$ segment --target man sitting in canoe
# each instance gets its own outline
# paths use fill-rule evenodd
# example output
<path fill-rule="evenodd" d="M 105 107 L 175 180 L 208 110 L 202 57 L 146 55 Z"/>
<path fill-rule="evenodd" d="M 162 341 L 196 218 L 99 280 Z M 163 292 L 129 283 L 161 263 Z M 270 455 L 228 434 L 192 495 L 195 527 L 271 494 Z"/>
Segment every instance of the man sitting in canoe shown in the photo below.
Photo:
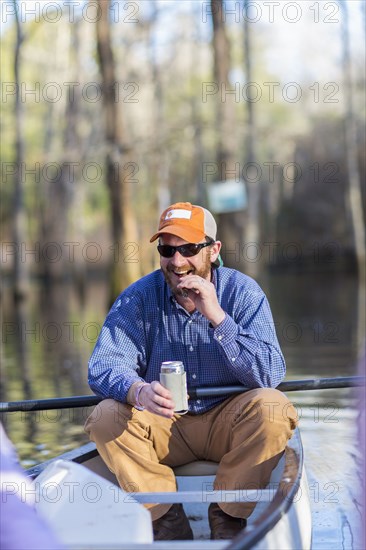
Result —
<path fill-rule="evenodd" d="M 220 266 L 220 241 L 216 241 L 216 223 L 211 213 L 204 208 L 187 203 L 176 203 L 161 214 L 158 230 L 149 241 L 159 240 L 160 269 L 142 278 L 123 291 L 113 305 L 105 321 L 89 363 L 89 385 L 95 393 L 105 398 L 95 409 L 86 422 L 86 429 L 103 459 L 126 491 L 155 492 L 176 491 L 176 481 L 172 467 L 198 460 L 209 460 L 219 462 L 214 489 L 252 489 L 265 487 L 296 426 L 296 411 L 284 394 L 274 389 L 285 375 L 285 364 L 275 332 L 270 307 L 262 290 L 254 280 L 238 271 Z M 159 381 L 161 363 L 174 360 L 183 362 L 187 375 L 188 389 L 209 386 L 225 386 L 240 384 L 253 389 L 237 396 L 223 395 L 190 399 L 188 414 L 177 414 L 171 393 Z M 211 503 L 208 512 L 212 539 L 230 539 L 246 526 L 246 519 L 254 509 L 254 503 Z M 155 540 L 193 539 L 192 530 L 181 504 L 148 504 L 151 513 Z"/>

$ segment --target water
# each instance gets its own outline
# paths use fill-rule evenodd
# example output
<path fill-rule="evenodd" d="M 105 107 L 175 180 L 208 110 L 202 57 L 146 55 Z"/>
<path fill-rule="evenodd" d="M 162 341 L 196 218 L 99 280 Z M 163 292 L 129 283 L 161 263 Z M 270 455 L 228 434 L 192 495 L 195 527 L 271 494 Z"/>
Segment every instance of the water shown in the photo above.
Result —
<path fill-rule="evenodd" d="M 300 406 L 301 416 L 300 423 L 311 502 L 314 534 L 313 535 L 313 549 L 350 549 L 355 548 L 364 549 L 360 535 L 362 506 L 361 481 L 363 458 L 357 443 L 357 420 L 358 412 L 355 406 L 356 400 L 346 389 L 325 399 L 314 394 L 314 401 L 307 396 L 296 396 L 296 403 Z"/>
<path fill-rule="evenodd" d="M 15 312 L 8 293 L 4 292 L 2 379 L 3 391 L 2 400 L 12 400 L 86 394 L 90 392 L 87 385 L 87 361 L 107 310 L 107 289 L 104 283 L 94 280 L 81 292 L 68 285 L 55 285 L 45 288 L 33 283 L 30 299 L 19 311 Z M 359 531 L 361 515 L 363 511 L 361 492 L 363 469 L 363 459 L 358 437 L 359 413 L 358 402 L 364 398 L 364 390 L 341 389 L 289 393 L 299 415 L 312 508 L 314 550 L 364 549 Z M 305 274 L 281 274 L 266 275 L 260 282 L 269 297 L 279 338 L 287 363 L 287 379 L 321 377 L 357 375 L 357 352 L 364 334 L 363 299 L 354 277 L 335 273 Z M 88 441 L 82 427 L 90 409 L 81 409 L 4 414 L 7 432 L 15 444 L 23 466 L 28 467 Z"/>
<path fill-rule="evenodd" d="M 365 388 L 288 393 L 296 405 L 299 417 L 312 510 L 313 532 L 313 550 L 364 549 L 361 532 L 361 521 L 364 516 L 364 496 L 361 491 L 364 486 L 364 458 L 360 445 L 360 429 L 364 429 L 364 422 L 360 418 L 361 405 L 365 403 Z M 278 324 L 279 339 L 286 358 L 288 378 L 305 378 L 343 376 L 362 374 L 357 366 L 357 349 L 361 349 L 365 331 L 363 289 L 358 289 L 352 277 L 336 274 L 323 273 L 318 275 L 308 274 L 300 276 L 280 275 L 271 278 L 267 285 L 274 316 Z"/>

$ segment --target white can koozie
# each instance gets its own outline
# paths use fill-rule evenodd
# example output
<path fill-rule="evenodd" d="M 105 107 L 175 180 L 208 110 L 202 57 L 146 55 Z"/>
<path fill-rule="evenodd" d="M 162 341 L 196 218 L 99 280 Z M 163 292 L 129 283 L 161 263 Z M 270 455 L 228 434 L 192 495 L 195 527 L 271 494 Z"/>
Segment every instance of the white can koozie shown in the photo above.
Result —
<path fill-rule="evenodd" d="M 174 412 L 178 414 L 184 414 L 188 412 L 188 404 L 187 389 L 186 374 L 183 363 L 180 361 L 166 361 L 161 364 L 160 383 L 165 387 L 170 390 L 175 406 Z"/>

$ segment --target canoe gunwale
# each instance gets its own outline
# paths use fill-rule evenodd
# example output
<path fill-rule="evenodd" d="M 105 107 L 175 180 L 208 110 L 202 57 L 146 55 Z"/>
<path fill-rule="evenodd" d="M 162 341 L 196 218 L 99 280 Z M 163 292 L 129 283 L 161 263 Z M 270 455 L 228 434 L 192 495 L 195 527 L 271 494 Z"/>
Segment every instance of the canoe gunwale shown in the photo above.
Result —
<path fill-rule="evenodd" d="M 261 541 L 289 510 L 293 503 L 300 486 L 304 463 L 302 444 L 300 434 L 297 428 L 285 450 L 285 464 L 279 487 L 275 491 L 273 499 L 268 504 L 262 514 L 251 524 L 250 524 L 225 547 L 226 550 L 249 550 L 253 548 L 255 544 Z M 99 455 L 94 442 L 90 442 L 76 449 L 67 452 L 59 456 L 32 467 L 26 471 L 26 475 L 34 479 L 51 463 L 58 459 L 68 460 L 81 464 Z"/>
<path fill-rule="evenodd" d="M 281 484 L 275 494 L 274 498 L 265 510 L 250 527 L 248 526 L 231 541 L 225 550 L 248 550 L 252 549 L 254 545 L 261 541 L 289 510 L 293 503 L 300 486 L 303 469 L 304 465 L 303 450 L 300 434 L 298 429 L 296 429 L 291 440 L 292 445 L 286 447 L 285 452 L 286 453 L 285 466 L 281 479 Z"/>
<path fill-rule="evenodd" d="M 74 462 L 81 464 L 99 455 L 94 442 L 89 442 L 75 449 L 66 452 L 61 455 L 59 455 L 44 462 L 38 464 L 26 470 L 26 475 L 34 479 L 50 464 L 58 459 Z"/>

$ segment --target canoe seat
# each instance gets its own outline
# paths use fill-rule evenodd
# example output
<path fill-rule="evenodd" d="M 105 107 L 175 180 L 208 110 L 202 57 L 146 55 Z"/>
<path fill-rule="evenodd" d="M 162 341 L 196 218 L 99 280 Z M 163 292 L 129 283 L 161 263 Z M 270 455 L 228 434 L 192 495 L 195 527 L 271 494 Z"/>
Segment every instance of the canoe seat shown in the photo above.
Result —
<path fill-rule="evenodd" d="M 198 461 L 194 461 L 174 468 L 174 472 L 176 476 L 211 476 L 216 474 L 218 467 L 218 463 L 211 461 L 200 460 Z"/>

